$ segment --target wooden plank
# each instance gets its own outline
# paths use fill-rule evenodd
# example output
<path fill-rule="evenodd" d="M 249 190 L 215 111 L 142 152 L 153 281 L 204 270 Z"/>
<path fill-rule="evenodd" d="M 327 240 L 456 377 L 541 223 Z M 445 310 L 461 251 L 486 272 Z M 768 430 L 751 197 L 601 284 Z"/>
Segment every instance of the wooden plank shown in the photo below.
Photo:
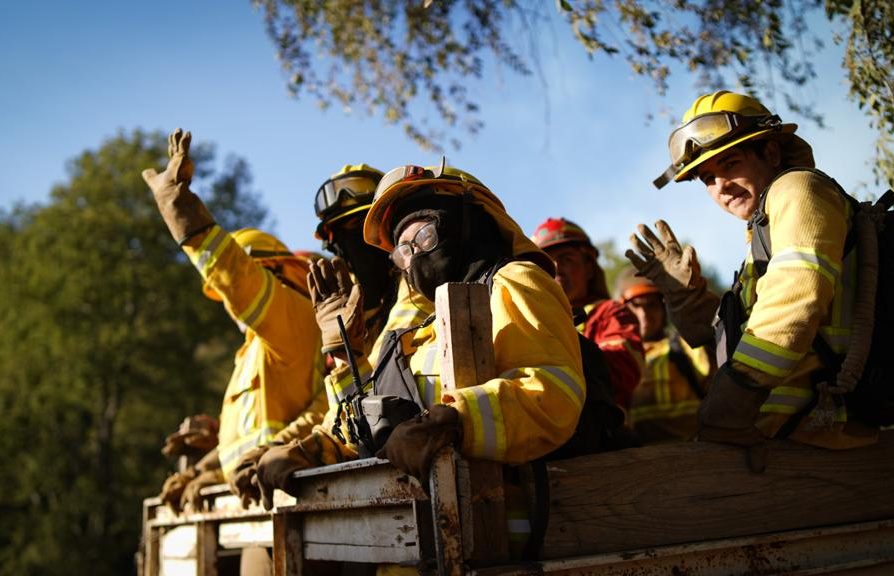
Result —
<path fill-rule="evenodd" d="M 894 520 L 882 521 L 730 539 L 725 539 L 599 555 L 548 561 L 537 564 L 537 573 L 568 576 L 575 575 L 626 576 L 664 576 L 670 574 L 684 574 L 688 576 L 742 576 L 780 574 L 799 576 L 822 574 L 877 576 L 892 574 L 890 568 L 894 566 Z M 532 564 L 516 567 L 504 566 L 497 569 L 474 571 L 475 576 L 526 576 L 532 573 Z"/>
<path fill-rule="evenodd" d="M 281 513 L 277 512 L 273 518 L 274 539 L 273 554 L 274 576 L 300 576 L 304 575 L 303 564 L 304 558 L 303 551 L 302 528 L 303 521 L 301 515 L 297 513 Z"/>
<path fill-rule="evenodd" d="M 310 513 L 303 515 L 303 548 L 305 560 L 345 561 L 369 563 L 401 563 L 415 565 L 419 560 L 419 546 L 414 514 L 412 506 L 391 506 L 387 507 Z"/>
<path fill-rule="evenodd" d="M 479 384 L 497 376 L 493 342 L 489 291 L 485 285 L 477 283 L 448 283 L 437 288 L 435 300 L 442 392 Z M 463 540 L 463 557 L 475 563 L 492 563 L 505 562 L 509 556 L 507 527 L 501 464 L 493 462 L 471 460 L 457 465 L 458 484 Z"/>
<path fill-rule="evenodd" d="M 394 504 L 408 504 L 418 500 L 428 500 L 428 496 L 416 479 L 398 471 L 386 460 L 372 458 L 297 472 L 293 475 L 294 496 L 292 504 L 277 506 L 277 511 L 286 512 L 305 512 L 327 510 L 337 510 Z"/>
<path fill-rule="evenodd" d="M 218 526 L 218 547 L 229 549 L 251 547 L 271 547 L 273 543 L 273 527 L 271 519 L 262 521 L 242 522 L 221 522 Z"/>
<path fill-rule="evenodd" d="M 430 480 L 430 489 L 432 497 L 432 511 L 436 562 L 439 576 L 460 576 L 463 572 L 463 532 L 466 528 L 461 525 L 455 466 L 455 451 L 449 446 L 441 450 L 433 463 Z"/>
<path fill-rule="evenodd" d="M 200 576 L 218 576 L 218 555 L 217 524 L 213 522 L 199 522 L 196 527 L 196 532 L 197 544 L 196 548 L 197 558 L 197 574 Z"/>
<path fill-rule="evenodd" d="M 831 525 L 894 518 L 894 431 L 882 432 L 879 444 L 855 450 L 829 451 L 788 442 L 773 442 L 768 467 L 762 475 L 749 472 L 741 449 L 710 443 L 688 443 L 638 448 L 550 463 L 548 467 L 550 482 L 550 512 L 543 557 L 551 559 L 652 547 Z"/>
<path fill-rule="evenodd" d="M 156 497 L 144 499 L 142 509 L 142 532 L 138 562 L 137 570 L 139 576 L 159 576 L 159 531 L 149 523 L 156 518 L 156 510 L 161 504 L 160 498 Z"/>

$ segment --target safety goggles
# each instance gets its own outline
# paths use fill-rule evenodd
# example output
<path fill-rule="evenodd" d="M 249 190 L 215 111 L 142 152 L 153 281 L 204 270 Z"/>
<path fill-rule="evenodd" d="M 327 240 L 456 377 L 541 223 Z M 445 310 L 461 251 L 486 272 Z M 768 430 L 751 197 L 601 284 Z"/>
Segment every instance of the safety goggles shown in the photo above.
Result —
<path fill-rule="evenodd" d="M 371 200 L 376 188 L 376 182 L 370 178 L 360 177 L 344 177 L 328 180 L 318 189 L 315 200 L 315 209 L 318 217 L 323 218 L 337 209 L 355 205 Z"/>
<path fill-rule="evenodd" d="M 432 221 L 424 225 L 417 231 L 412 240 L 401 243 L 395 246 L 391 253 L 391 258 L 394 263 L 400 270 L 404 271 L 409 268 L 411 259 L 414 254 L 421 252 L 426 253 L 432 251 L 438 244 L 439 239 L 436 227 L 436 222 Z"/>
<path fill-rule="evenodd" d="M 697 116 L 671 133 L 668 144 L 672 162 L 658 178 L 652 181 L 656 188 L 660 189 L 677 176 L 685 166 L 698 158 L 704 151 L 718 148 L 734 139 L 763 129 L 774 128 L 782 125 L 779 117 L 775 115 L 755 116 L 745 116 L 728 112 L 715 112 Z"/>
<path fill-rule="evenodd" d="M 668 144 L 673 166 L 680 166 L 693 160 L 704 150 L 714 148 L 735 137 L 757 129 L 761 129 L 780 125 L 781 121 L 778 116 L 743 116 L 738 114 L 726 112 L 717 112 L 700 115 L 694 118 L 671 133 Z"/>
<path fill-rule="evenodd" d="M 420 166 L 412 165 L 401 166 L 388 171 L 382 178 L 379 183 L 377 189 L 381 193 L 387 190 L 394 185 L 403 182 L 410 182 L 421 179 L 437 179 L 442 177 L 446 164 L 446 158 L 442 157 L 441 163 L 439 167 L 433 171 Z"/>

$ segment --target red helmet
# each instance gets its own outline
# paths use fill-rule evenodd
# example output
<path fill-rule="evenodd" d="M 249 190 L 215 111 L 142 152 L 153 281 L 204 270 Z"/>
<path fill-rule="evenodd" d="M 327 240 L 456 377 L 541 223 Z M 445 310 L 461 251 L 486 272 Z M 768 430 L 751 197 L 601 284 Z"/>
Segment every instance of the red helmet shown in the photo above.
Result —
<path fill-rule="evenodd" d="M 531 237 L 531 239 L 539 248 L 544 249 L 564 244 L 578 244 L 593 247 L 589 237 L 581 227 L 574 223 L 563 218 L 548 218 L 546 221 L 539 225 Z"/>

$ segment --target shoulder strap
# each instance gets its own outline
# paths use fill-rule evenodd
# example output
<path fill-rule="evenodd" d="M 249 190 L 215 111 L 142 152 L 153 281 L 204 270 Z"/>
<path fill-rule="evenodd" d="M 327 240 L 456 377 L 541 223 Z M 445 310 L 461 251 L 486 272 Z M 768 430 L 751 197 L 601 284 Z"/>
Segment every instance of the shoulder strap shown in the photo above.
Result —
<path fill-rule="evenodd" d="M 768 192 L 774 182 L 784 175 L 796 171 L 811 172 L 824 178 L 831 182 L 836 190 L 841 194 L 852 207 L 852 213 L 855 213 L 859 206 L 859 202 L 845 191 L 837 181 L 818 169 L 801 167 L 785 170 L 778 174 L 766 189 L 761 193 L 759 205 L 749 221 L 748 226 L 752 231 L 751 251 L 756 277 L 761 277 L 766 273 L 767 267 L 772 256 L 772 249 L 769 228 L 769 218 L 766 212 L 766 204 Z M 844 254 L 847 255 L 854 248 L 856 241 L 855 227 L 850 224 L 844 247 Z"/>

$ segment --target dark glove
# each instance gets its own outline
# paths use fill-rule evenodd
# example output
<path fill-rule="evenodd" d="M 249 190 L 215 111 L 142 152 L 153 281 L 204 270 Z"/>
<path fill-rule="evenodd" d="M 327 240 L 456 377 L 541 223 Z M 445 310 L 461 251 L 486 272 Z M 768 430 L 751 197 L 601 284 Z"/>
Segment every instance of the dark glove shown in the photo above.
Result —
<path fill-rule="evenodd" d="M 384 446 L 375 456 L 382 458 L 386 458 L 398 469 L 417 478 L 423 485 L 427 484 L 433 459 L 438 451 L 447 445 L 460 443 L 462 431 L 459 414 L 452 406 L 438 404 L 395 427 Z"/>
<path fill-rule="evenodd" d="M 363 312 L 363 299 L 361 287 L 352 281 L 347 265 L 343 259 L 336 257 L 330 262 L 322 258 L 311 264 L 307 280 L 313 306 L 322 335 L 322 353 L 341 352 L 345 349 L 337 321 L 337 315 L 342 318 L 352 351 L 358 356 L 363 355 L 366 335 L 366 330 Z"/>
<path fill-rule="evenodd" d="M 240 497 L 243 509 L 247 509 L 252 502 L 256 503 L 260 503 L 261 498 L 259 488 L 254 480 L 257 475 L 258 464 L 262 456 L 270 449 L 271 445 L 263 445 L 254 448 L 242 456 L 229 480 L 230 488 L 232 492 Z"/>
<path fill-rule="evenodd" d="M 658 220 L 654 225 L 661 235 L 660 240 L 649 227 L 641 224 L 636 228 L 641 236 L 631 235 L 630 240 L 633 250 L 628 249 L 625 254 L 641 276 L 646 277 L 657 285 L 667 301 L 670 319 L 691 346 L 703 345 L 713 340 L 712 322 L 720 299 L 707 288 L 707 283 L 701 272 L 695 249 L 690 245 L 682 247 L 666 221 Z"/>
<path fill-rule="evenodd" d="M 765 469 L 768 452 L 767 438 L 754 426 L 760 410 L 770 393 L 769 388 L 760 386 L 745 374 L 734 369 L 727 363 L 720 368 L 715 375 L 707 395 L 702 401 L 698 412 L 699 424 L 698 440 L 736 445 L 747 449 L 749 467 L 754 472 L 761 472 Z"/>
<path fill-rule="evenodd" d="M 168 149 L 169 161 L 165 171 L 159 174 L 152 168 L 142 171 L 142 177 L 152 191 L 161 214 L 175 240 L 181 245 L 190 238 L 214 224 L 213 218 L 198 196 L 191 192 L 189 187 L 194 171 L 194 165 L 188 154 L 192 135 L 177 128 L 169 135 Z"/>
<path fill-rule="evenodd" d="M 198 476 L 198 472 L 194 468 L 190 468 L 182 472 L 176 472 L 169 476 L 164 483 L 159 497 L 162 503 L 168 505 L 171 510 L 176 514 L 181 513 L 181 497 L 187 485 Z"/>
<path fill-rule="evenodd" d="M 181 510 L 197 512 L 204 510 L 203 502 L 200 493 L 201 489 L 206 487 L 224 483 L 225 481 L 223 473 L 221 469 L 215 469 L 199 473 L 194 479 L 187 484 L 183 491 L 180 502 Z"/>
<path fill-rule="evenodd" d="M 161 452 L 167 457 L 177 456 L 187 454 L 194 454 L 203 455 L 217 446 L 218 438 L 219 423 L 217 419 L 207 415 L 202 414 L 185 418 L 177 431 L 166 437 L 165 443 Z"/>
<path fill-rule="evenodd" d="M 254 482 L 260 493 L 262 504 L 266 510 L 271 510 L 273 506 L 273 491 L 278 488 L 288 493 L 293 491 L 291 477 L 294 472 L 324 465 L 321 446 L 316 435 L 313 434 L 304 439 L 295 441 L 287 445 L 271 447 L 261 458 L 258 464 Z"/>

